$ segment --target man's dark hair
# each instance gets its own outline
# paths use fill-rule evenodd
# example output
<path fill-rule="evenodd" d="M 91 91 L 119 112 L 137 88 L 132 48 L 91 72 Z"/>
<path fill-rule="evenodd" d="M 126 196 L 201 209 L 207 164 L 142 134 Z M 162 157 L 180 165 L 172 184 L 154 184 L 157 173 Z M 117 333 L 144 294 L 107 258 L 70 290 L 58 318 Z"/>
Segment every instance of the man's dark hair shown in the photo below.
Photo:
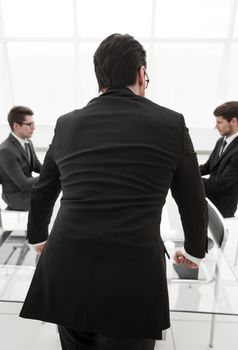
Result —
<path fill-rule="evenodd" d="M 11 128 L 12 131 L 14 122 L 20 125 L 24 122 L 26 114 L 27 115 L 33 116 L 33 112 L 30 108 L 22 106 L 15 106 L 9 111 L 8 116 L 8 122 Z"/>
<path fill-rule="evenodd" d="M 217 107 L 213 112 L 216 117 L 221 116 L 229 122 L 234 118 L 237 118 L 238 120 L 238 101 L 229 101 Z"/>
<path fill-rule="evenodd" d="M 94 55 L 94 62 L 95 72 L 99 87 L 99 91 L 104 88 L 123 88 L 127 86 L 135 84 L 138 69 L 142 66 L 146 66 L 146 53 L 142 45 L 130 35 L 126 34 L 125 35 L 119 34 L 113 34 L 104 39 L 97 49 Z"/>

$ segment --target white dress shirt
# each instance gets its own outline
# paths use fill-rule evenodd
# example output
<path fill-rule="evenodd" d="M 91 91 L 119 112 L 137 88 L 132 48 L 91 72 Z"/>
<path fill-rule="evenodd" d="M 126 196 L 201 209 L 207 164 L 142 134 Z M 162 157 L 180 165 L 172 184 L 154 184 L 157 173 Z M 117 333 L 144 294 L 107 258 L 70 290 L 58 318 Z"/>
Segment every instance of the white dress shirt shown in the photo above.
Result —
<path fill-rule="evenodd" d="M 29 143 L 28 139 L 23 139 L 18 137 L 15 133 L 11 131 L 11 133 L 17 140 L 21 145 L 23 148 L 25 152 L 25 143 Z"/>
<path fill-rule="evenodd" d="M 226 142 L 226 146 L 224 147 L 223 152 L 224 152 L 230 143 L 238 136 L 238 132 L 236 132 L 236 133 L 228 137 L 225 137 Z"/>

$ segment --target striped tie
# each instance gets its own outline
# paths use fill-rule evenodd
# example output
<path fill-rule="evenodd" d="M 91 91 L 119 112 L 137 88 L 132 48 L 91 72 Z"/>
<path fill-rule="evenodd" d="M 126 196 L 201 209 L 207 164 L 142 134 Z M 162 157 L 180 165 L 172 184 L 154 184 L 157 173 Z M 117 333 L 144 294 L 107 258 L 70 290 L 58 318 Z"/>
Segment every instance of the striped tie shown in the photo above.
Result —
<path fill-rule="evenodd" d="M 27 156 L 27 158 L 30 164 L 31 159 L 31 155 L 30 151 L 29 144 L 30 143 L 26 142 L 24 144 L 25 151 Z"/>
<path fill-rule="evenodd" d="M 219 157 L 222 155 L 227 144 L 227 142 L 225 138 L 224 138 L 222 142 L 221 149 L 220 147 Z"/>

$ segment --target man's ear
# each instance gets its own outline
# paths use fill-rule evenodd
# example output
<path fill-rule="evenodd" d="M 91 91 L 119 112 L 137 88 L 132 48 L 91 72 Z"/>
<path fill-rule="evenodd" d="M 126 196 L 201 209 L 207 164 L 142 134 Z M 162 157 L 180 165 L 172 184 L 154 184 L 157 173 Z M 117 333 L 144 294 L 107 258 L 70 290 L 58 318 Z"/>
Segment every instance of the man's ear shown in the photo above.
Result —
<path fill-rule="evenodd" d="M 18 123 L 14 122 L 13 125 L 13 131 L 18 130 L 20 126 Z"/>
<path fill-rule="evenodd" d="M 237 127 L 238 123 L 238 119 L 235 117 L 234 116 L 231 120 L 232 125 L 236 125 Z"/>
<path fill-rule="evenodd" d="M 143 66 L 141 66 L 140 69 L 139 68 L 137 75 L 138 73 L 138 80 L 139 86 L 143 86 L 144 88 L 145 84 L 145 76 L 144 71 L 145 73 L 145 67 Z"/>

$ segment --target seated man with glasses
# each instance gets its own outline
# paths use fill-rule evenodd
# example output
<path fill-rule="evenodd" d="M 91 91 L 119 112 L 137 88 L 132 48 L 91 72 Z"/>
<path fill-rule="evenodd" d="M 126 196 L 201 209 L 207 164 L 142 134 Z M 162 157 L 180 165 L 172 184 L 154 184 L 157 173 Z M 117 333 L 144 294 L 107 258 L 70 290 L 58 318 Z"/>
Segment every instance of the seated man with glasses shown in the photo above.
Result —
<path fill-rule="evenodd" d="M 2 186 L 2 198 L 8 205 L 7 209 L 12 210 L 18 210 L 29 211 L 30 197 L 32 186 L 38 182 L 38 177 L 33 177 L 32 172 L 40 173 L 41 167 L 42 166 L 35 153 L 32 142 L 30 140 L 34 130 L 35 126 L 33 119 L 33 113 L 30 108 L 22 106 L 15 106 L 10 111 L 8 115 L 8 120 L 11 130 L 11 132 L 8 137 L 0 146 L 0 174 Z"/>

